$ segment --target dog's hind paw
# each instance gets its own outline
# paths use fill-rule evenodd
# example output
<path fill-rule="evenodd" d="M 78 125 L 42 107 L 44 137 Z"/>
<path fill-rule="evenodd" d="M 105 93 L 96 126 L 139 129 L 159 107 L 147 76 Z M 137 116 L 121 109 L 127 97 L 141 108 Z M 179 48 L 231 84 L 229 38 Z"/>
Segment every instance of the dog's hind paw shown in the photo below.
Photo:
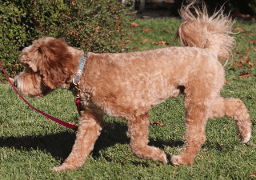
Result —
<path fill-rule="evenodd" d="M 62 164 L 62 165 L 58 167 L 54 167 L 52 170 L 52 171 L 56 171 L 67 170 L 72 169 L 76 169 L 79 167 L 69 165 L 65 163 Z"/>
<path fill-rule="evenodd" d="M 161 157 L 160 160 L 165 166 L 168 162 L 166 154 L 163 152 L 161 156 L 159 157 Z"/>
<path fill-rule="evenodd" d="M 171 161 L 173 165 L 189 165 L 193 163 L 193 159 L 191 160 L 184 160 L 181 155 L 174 155 L 173 157 L 172 155 Z"/>
<path fill-rule="evenodd" d="M 247 143 L 250 139 L 251 137 L 251 133 L 249 133 L 244 137 L 240 137 L 240 141 L 243 143 Z"/>

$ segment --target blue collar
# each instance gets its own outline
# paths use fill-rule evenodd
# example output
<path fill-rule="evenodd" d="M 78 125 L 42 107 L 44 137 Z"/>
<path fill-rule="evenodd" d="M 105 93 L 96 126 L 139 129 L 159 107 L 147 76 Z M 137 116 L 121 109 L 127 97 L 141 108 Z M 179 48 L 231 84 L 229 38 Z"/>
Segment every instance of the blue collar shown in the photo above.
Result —
<path fill-rule="evenodd" d="M 74 79 L 73 78 L 73 82 L 76 86 L 76 84 L 79 84 L 80 78 L 82 74 L 83 69 L 86 62 L 87 56 L 86 52 L 84 52 L 84 53 L 80 59 L 80 64 L 79 64 L 77 72 Z"/>

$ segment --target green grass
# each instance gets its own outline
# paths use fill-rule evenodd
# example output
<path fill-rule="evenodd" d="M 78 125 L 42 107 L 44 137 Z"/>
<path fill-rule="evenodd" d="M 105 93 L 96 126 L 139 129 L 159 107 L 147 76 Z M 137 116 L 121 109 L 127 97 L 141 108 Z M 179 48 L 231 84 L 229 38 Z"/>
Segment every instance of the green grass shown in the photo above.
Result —
<path fill-rule="evenodd" d="M 235 35 L 237 41 L 236 54 L 234 58 L 234 64 L 226 67 L 226 78 L 228 82 L 220 94 L 225 97 L 233 97 L 240 98 L 246 105 L 250 113 L 253 126 L 252 138 L 247 145 L 240 143 L 234 121 L 225 117 L 213 120 L 209 120 L 206 129 L 207 139 L 192 166 L 174 166 L 170 164 L 164 166 L 160 163 L 135 157 L 130 150 L 126 122 L 112 117 L 105 116 L 106 125 L 95 145 L 94 149 L 82 167 L 77 170 L 54 172 L 50 170 L 54 167 L 58 166 L 63 162 L 70 152 L 75 139 L 75 132 L 60 126 L 32 110 L 20 99 L 8 84 L 0 84 L 0 179 L 71 179 L 197 179 L 251 179 L 250 175 L 256 173 L 256 158 L 255 154 L 256 148 L 255 128 L 256 120 L 256 76 L 255 72 L 256 60 L 256 46 L 251 41 L 256 38 L 249 33 L 256 33 L 256 25 L 236 23 L 233 27 L 243 27 L 247 32 Z M 185 130 L 184 123 L 185 117 L 183 103 L 183 95 L 175 99 L 169 99 L 152 109 L 150 116 L 150 122 L 161 121 L 165 126 L 150 125 L 149 130 L 150 145 L 157 146 L 165 151 L 169 159 L 172 155 L 180 153 L 183 147 Z M 150 19 L 148 20 L 135 20 L 138 25 L 130 32 L 128 51 L 140 51 L 148 49 L 160 48 L 166 46 L 152 45 L 152 42 L 166 41 L 171 45 L 177 45 L 181 43 L 172 41 L 177 28 L 181 21 L 176 19 Z M 71 92 L 60 89 L 41 99 L 25 98 L 35 107 L 66 122 L 73 121 L 77 123 L 78 117 Z M 240 63 L 242 67 L 235 67 L 237 59 L 242 61 L 246 57 L 254 64 L 253 68 L 246 63 Z M 249 78 L 239 78 L 240 73 L 254 73 Z M 142 29 L 153 28 L 148 33 Z M 149 39 L 145 44 L 141 44 L 145 39 Z M 250 46 L 250 54 L 246 53 Z"/>

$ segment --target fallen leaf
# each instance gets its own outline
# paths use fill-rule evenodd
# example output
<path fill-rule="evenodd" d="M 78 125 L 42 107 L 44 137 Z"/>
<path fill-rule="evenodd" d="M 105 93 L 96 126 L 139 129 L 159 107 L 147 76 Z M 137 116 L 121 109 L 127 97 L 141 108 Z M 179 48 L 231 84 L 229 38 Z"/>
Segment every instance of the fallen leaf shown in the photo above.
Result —
<path fill-rule="evenodd" d="M 144 30 L 145 34 L 146 33 L 151 31 L 153 29 L 151 28 L 147 28 L 145 29 Z"/>
<path fill-rule="evenodd" d="M 246 33 L 246 31 L 240 27 L 237 27 L 233 29 L 236 30 L 237 30 L 243 33 Z"/>
<path fill-rule="evenodd" d="M 169 45 L 169 43 L 168 42 L 160 41 L 158 42 L 152 42 L 152 45 Z"/>
<path fill-rule="evenodd" d="M 238 11 L 232 14 L 233 19 L 234 18 L 242 20 L 250 20 L 254 19 L 254 16 L 252 16 L 248 14 L 243 14 Z"/>
<path fill-rule="evenodd" d="M 236 58 L 235 62 L 240 63 L 241 63 L 241 61 L 237 59 Z"/>
<path fill-rule="evenodd" d="M 134 47 L 131 49 L 136 50 L 140 49 L 138 48 L 140 47 Z"/>
<path fill-rule="evenodd" d="M 158 121 L 156 122 L 152 122 L 154 123 L 150 122 L 150 125 L 156 125 L 164 127 L 164 124 L 162 122 Z"/>
<path fill-rule="evenodd" d="M 168 30 L 163 31 L 166 33 L 167 33 L 171 32 Z"/>
<path fill-rule="evenodd" d="M 5 129 L 9 128 L 7 126 L 3 125 L 3 128 Z"/>
<path fill-rule="evenodd" d="M 129 24 L 133 27 L 137 27 L 139 25 L 137 23 L 133 22 Z"/>
<path fill-rule="evenodd" d="M 241 27 L 238 27 L 234 28 L 234 30 L 242 30 L 242 28 Z"/>
<path fill-rule="evenodd" d="M 251 174 L 250 177 L 256 177 L 256 172 L 255 174 Z"/>
<path fill-rule="evenodd" d="M 249 77 L 253 75 L 253 73 L 241 73 L 239 76 L 239 78 L 245 78 Z"/>
<path fill-rule="evenodd" d="M 77 125 L 72 121 L 68 122 L 66 123 L 73 125 Z"/>
<path fill-rule="evenodd" d="M 225 78 L 224 83 L 225 84 L 229 84 L 229 83 Z"/>
<path fill-rule="evenodd" d="M 251 62 L 249 62 L 249 66 L 252 67 L 255 65 Z"/>
<path fill-rule="evenodd" d="M 246 59 L 242 61 L 243 64 L 247 64 L 249 62 L 248 59 Z"/>
<path fill-rule="evenodd" d="M 168 45 L 169 43 L 162 41 L 161 41 L 157 44 L 162 45 Z"/>
<path fill-rule="evenodd" d="M 242 67 L 244 65 L 239 64 L 235 64 L 236 67 Z"/>
<path fill-rule="evenodd" d="M 148 39 L 144 39 L 146 40 L 142 41 L 142 44 L 146 44 L 144 43 L 148 42 Z"/>

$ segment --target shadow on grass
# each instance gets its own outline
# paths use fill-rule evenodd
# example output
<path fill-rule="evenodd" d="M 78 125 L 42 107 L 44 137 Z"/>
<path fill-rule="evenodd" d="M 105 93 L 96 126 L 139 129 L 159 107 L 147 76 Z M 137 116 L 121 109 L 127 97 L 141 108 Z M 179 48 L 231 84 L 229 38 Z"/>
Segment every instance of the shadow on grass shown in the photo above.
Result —
<path fill-rule="evenodd" d="M 51 154 L 54 158 L 58 159 L 65 160 L 71 151 L 76 137 L 75 132 L 62 132 L 60 133 L 52 134 L 41 136 L 34 136 L 16 137 L 0 138 L 0 147 L 6 147 L 13 148 L 26 151 L 35 150 L 40 150 Z M 107 123 L 103 129 L 100 136 L 96 142 L 93 152 L 93 157 L 96 158 L 100 157 L 100 151 L 107 148 L 115 145 L 116 144 L 129 144 L 130 139 L 126 133 L 128 129 L 125 123 Z M 174 147 L 177 146 L 182 146 L 184 142 L 178 141 L 163 141 L 160 139 L 154 140 L 150 139 L 149 145 L 158 147 L 162 149 L 166 146 Z"/>

